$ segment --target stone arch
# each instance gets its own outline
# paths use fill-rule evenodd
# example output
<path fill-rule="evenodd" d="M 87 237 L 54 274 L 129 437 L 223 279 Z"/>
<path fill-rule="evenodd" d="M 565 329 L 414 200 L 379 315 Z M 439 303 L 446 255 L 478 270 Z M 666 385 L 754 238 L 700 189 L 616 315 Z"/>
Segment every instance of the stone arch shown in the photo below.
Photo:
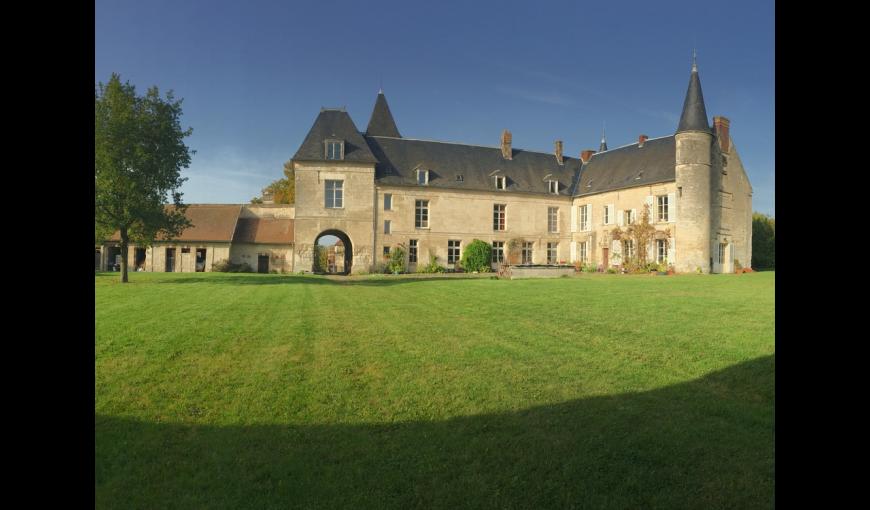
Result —
<path fill-rule="evenodd" d="M 353 260 L 353 246 L 350 237 L 342 231 L 333 229 L 329 229 L 323 231 L 316 236 L 314 241 L 314 245 L 316 248 L 318 242 L 322 237 L 331 235 L 337 237 L 341 242 L 343 246 L 343 252 L 344 264 L 343 271 L 336 273 L 337 274 L 347 275 L 351 273 Z M 314 267 L 316 262 L 313 258 L 312 263 L 312 271 L 314 271 Z"/>

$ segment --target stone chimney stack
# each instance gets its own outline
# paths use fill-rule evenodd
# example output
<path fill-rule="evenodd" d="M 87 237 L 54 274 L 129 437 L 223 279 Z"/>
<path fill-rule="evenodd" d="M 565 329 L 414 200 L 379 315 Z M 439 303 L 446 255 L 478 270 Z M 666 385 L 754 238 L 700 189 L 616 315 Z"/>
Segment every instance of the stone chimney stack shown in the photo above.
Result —
<path fill-rule="evenodd" d="M 505 129 L 501 136 L 501 149 L 503 158 L 508 160 L 512 160 L 512 147 L 511 149 L 512 137 L 511 132 Z"/>
<path fill-rule="evenodd" d="M 583 162 L 584 163 L 588 162 L 591 157 L 596 151 L 588 149 L 587 150 L 583 150 L 580 157 Z"/>
<path fill-rule="evenodd" d="M 730 120 L 722 116 L 713 116 L 714 124 L 714 130 L 719 142 L 721 151 L 724 153 L 728 153 L 730 148 L 730 136 L 729 132 Z"/>
<path fill-rule="evenodd" d="M 646 135 L 642 134 L 639 136 L 638 147 L 638 148 L 642 148 L 643 147 L 646 140 L 648 140 L 649 137 Z"/>
<path fill-rule="evenodd" d="M 555 143 L 555 156 L 557 161 L 559 165 L 563 165 L 563 141 L 557 140 Z"/>

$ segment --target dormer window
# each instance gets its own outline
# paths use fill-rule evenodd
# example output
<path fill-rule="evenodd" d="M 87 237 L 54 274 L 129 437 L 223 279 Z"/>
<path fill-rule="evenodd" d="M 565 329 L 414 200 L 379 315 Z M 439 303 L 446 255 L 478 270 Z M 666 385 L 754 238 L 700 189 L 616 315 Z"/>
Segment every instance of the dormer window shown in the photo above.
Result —
<path fill-rule="evenodd" d="M 495 176 L 495 183 L 496 189 L 501 190 L 505 190 L 506 188 L 506 177 L 504 176 Z"/>
<path fill-rule="evenodd" d="M 326 160 L 344 160 L 344 142 L 340 140 L 325 140 L 326 150 Z"/>
<path fill-rule="evenodd" d="M 428 183 L 429 170 L 419 169 L 417 171 L 417 184 L 420 185 L 427 185 Z"/>
<path fill-rule="evenodd" d="M 554 194 L 558 194 L 558 181 L 553 180 L 549 180 L 548 183 L 548 187 L 549 193 Z"/>

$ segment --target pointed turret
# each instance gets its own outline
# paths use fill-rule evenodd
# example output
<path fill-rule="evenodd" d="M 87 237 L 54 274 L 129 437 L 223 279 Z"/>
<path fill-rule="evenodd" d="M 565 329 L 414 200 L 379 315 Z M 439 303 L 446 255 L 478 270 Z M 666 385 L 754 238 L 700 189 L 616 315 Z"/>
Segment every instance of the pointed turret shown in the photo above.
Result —
<path fill-rule="evenodd" d="M 706 112 L 695 56 L 693 54 L 693 62 L 690 80 L 677 132 L 697 131 L 709 133 L 710 129 Z"/>
<path fill-rule="evenodd" d="M 608 150 L 608 148 L 606 142 L 606 131 L 604 127 L 603 126 L 601 142 L 598 153 L 603 152 Z"/>
<path fill-rule="evenodd" d="M 383 90 L 380 90 L 366 131 L 366 136 L 380 136 L 402 138 L 398 130 L 384 95 Z"/>

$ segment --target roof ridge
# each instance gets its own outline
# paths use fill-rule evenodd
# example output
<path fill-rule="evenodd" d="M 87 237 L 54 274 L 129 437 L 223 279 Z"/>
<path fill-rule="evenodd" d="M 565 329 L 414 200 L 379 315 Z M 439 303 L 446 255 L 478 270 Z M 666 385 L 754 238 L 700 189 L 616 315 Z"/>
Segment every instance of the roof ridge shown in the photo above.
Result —
<path fill-rule="evenodd" d="M 500 150 L 501 148 L 497 146 L 487 146 L 457 142 L 443 141 L 439 140 L 419 139 L 404 137 L 399 138 L 393 137 L 374 135 L 366 135 L 367 137 L 378 138 L 385 138 L 397 140 L 418 141 L 447 144 L 456 145 L 462 145 L 472 147 L 488 148 L 489 149 Z M 543 152 L 529 149 L 515 148 L 517 150 L 524 152 L 551 156 L 555 157 L 554 153 L 548 152 Z M 580 158 L 575 158 L 571 156 L 563 156 L 564 159 L 580 160 Z"/>
<path fill-rule="evenodd" d="M 628 144 L 611 149 L 609 149 L 606 151 L 593 153 L 591 157 L 595 157 L 597 155 L 602 154 L 605 152 L 612 152 L 624 148 L 639 144 L 639 142 L 634 142 L 629 144 Z M 651 141 L 658 140 L 666 138 L 674 137 L 676 135 L 666 135 L 659 137 L 646 139 L 644 143 Z"/>

